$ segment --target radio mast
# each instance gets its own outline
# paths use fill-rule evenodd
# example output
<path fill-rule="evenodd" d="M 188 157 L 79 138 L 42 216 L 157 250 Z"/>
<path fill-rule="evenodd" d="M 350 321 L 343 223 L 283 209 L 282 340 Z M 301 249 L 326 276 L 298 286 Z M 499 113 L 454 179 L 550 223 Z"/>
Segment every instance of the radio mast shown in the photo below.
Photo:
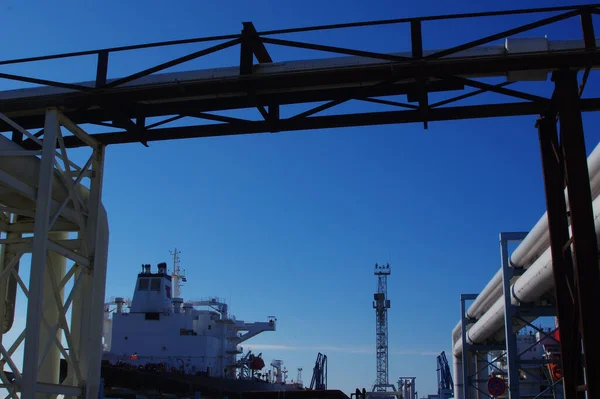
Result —
<path fill-rule="evenodd" d="M 376 392 L 386 392 L 388 387 L 395 391 L 394 385 L 389 383 L 388 364 L 388 313 L 387 311 L 390 307 L 390 301 L 387 297 L 387 278 L 391 273 L 390 264 L 380 265 L 376 264 L 374 272 L 378 279 L 378 287 L 377 291 L 374 295 L 373 307 L 376 311 L 376 353 L 377 363 L 376 380 L 371 391 Z"/>
<path fill-rule="evenodd" d="M 180 264 L 180 260 L 179 255 L 182 253 L 175 247 L 173 251 L 169 251 L 173 258 L 172 284 L 173 288 L 173 297 L 177 298 L 181 298 L 181 288 L 183 284 L 186 280 L 185 276 L 181 269 Z"/>

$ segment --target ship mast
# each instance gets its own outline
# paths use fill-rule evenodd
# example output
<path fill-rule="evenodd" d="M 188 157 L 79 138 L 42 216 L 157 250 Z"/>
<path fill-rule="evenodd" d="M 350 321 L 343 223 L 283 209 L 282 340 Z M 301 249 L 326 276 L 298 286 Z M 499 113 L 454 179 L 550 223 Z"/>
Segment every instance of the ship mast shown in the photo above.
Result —
<path fill-rule="evenodd" d="M 173 295 L 176 299 L 181 297 L 181 288 L 183 284 L 186 280 L 185 276 L 181 271 L 179 254 L 182 253 L 175 247 L 173 251 L 169 251 L 173 258 L 172 284 L 174 290 Z"/>

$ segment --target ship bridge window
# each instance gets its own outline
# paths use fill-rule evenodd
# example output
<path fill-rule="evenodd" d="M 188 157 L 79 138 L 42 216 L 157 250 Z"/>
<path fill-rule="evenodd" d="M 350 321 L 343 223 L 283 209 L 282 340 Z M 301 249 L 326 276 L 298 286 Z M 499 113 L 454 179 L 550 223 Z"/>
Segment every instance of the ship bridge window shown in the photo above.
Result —
<path fill-rule="evenodd" d="M 150 290 L 153 291 L 160 291 L 161 279 L 159 278 L 153 278 L 151 281 L 151 286 Z"/>
<path fill-rule="evenodd" d="M 149 288 L 149 279 L 147 278 L 141 278 L 139 279 L 138 290 L 141 291 L 147 291 Z"/>

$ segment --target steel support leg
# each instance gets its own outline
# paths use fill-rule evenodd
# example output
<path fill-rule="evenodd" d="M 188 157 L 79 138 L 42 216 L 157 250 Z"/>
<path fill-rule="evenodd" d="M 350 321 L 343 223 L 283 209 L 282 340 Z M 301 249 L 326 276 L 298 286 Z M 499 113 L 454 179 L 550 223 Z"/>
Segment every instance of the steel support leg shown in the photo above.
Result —
<path fill-rule="evenodd" d="M 10 302 L 10 295 L 6 295 L 6 282 L 12 275 L 28 300 L 26 330 L 12 342 L 0 342 L 1 361 L 9 366 L 16 380 L 12 383 L 5 373 L 0 371 L 0 380 L 9 393 L 9 397 L 28 399 L 44 398 L 54 394 L 60 394 L 67 398 L 83 397 L 96 398 L 99 390 L 102 343 L 102 331 L 108 240 L 108 229 L 106 213 L 101 204 L 104 154 L 104 147 L 55 109 L 48 109 L 43 142 L 20 127 L 19 131 L 42 146 L 41 155 L 12 147 L 9 157 L 35 157 L 32 161 L 15 161 L 0 157 L 0 180 L 6 189 L 0 194 L 12 198 L 24 197 L 23 204 L 35 203 L 35 212 L 27 207 L 19 208 L 19 201 L 13 201 L 16 205 L 5 208 L 0 216 L 0 229 L 9 233 L 1 241 L 4 259 L 0 259 L 0 312 Z M 92 154 L 83 168 L 70 161 L 64 145 L 61 126 L 77 136 L 92 149 Z M 15 268 L 23 253 L 32 252 L 29 286 L 25 284 Z M 12 173 L 29 167 L 35 168 L 36 181 L 17 179 Z M 22 372 L 12 357 L 24 339 L 25 343 Z M 60 358 L 67 360 L 69 376 L 59 385 Z M 10 327 L 11 317 L 6 311 L 7 318 L 0 317 L 3 333 Z M 78 240 L 70 240 L 67 232 L 78 232 Z M 57 181 L 68 190 L 52 190 Z M 89 188 L 81 182 L 87 177 L 90 181 Z M 66 272 L 67 259 L 74 263 Z M 71 323 L 66 319 L 70 311 L 72 318 Z M 34 237 L 20 235 L 33 233 Z"/>
<path fill-rule="evenodd" d="M 60 351 L 53 340 L 62 338 L 62 331 L 58 328 L 61 324 L 61 316 L 62 310 L 56 306 L 56 296 L 60 299 L 60 303 L 64 304 L 64 289 L 58 289 L 58 293 L 53 286 L 53 282 L 59 282 L 65 277 L 67 260 L 64 256 L 52 251 L 48 251 L 46 270 L 44 278 L 44 287 L 43 291 L 44 299 L 44 316 L 49 326 L 41 327 L 39 337 L 41 354 L 38 377 L 38 381 L 48 383 L 55 384 L 59 384 L 60 355 Z M 64 232 L 53 232 L 48 234 L 48 237 L 53 240 L 68 240 L 68 233 Z"/>
<path fill-rule="evenodd" d="M 18 282 L 12 273 L 4 279 L 0 281 L 0 333 L 4 334 L 9 331 L 12 327 L 14 320 L 16 305 L 16 300 L 17 288 Z M 11 248 L 14 246 L 10 244 L 3 244 L 0 250 L 0 271 L 4 270 L 13 260 L 13 258 L 21 255 Z M 7 232 L 6 237 L 9 240 L 21 238 L 21 234 L 17 232 Z M 19 268 L 19 261 L 17 261 L 14 269 L 18 274 Z M 14 224 L 17 220 L 17 215 L 13 215 L 11 220 Z M 1 335 L 0 338 L 1 343 Z"/>
<path fill-rule="evenodd" d="M 461 294 L 460 300 L 461 302 L 461 321 L 462 343 L 462 361 L 463 393 L 464 399 L 477 399 L 470 397 L 471 383 L 470 373 L 471 369 L 469 365 L 471 361 L 470 356 L 471 352 L 467 337 L 467 327 L 470 322 L 466 314 L 466 301 L 476 299 L 477 295 L 475 294 Z"/>
<path fill-rule="evenodd" d="M 517 314 L 515 307 L 512 303 L 511 280 L 520 273 L 519 271 L 510 266 L 508 248 L 508 243 L 514 241 L 520 241 L 524 239 L 527 233 L 500 233 L 500 239 L 501 257 L 503 277 L 503 294 L 505 311 L 504 312 L 504 321 L 507 363 L 508 369 L 508 377 L 509 399 L 520 399 L 519 384 L 519 356 L 516 335 L 513 329 L 513 321 Z"/>
<path fill-rule="evenodd" d="M 35 399 L 36 395 L 38 379 L 38 368 L 40 349 L 39 339 L 42 320 L 42 315 L 44 279 L 46 265 L 47 243 L 51 213 L 52 185 L 56 143 L 59 132 L 58 110 L 54 109 L 47 110 L 44 131 L 44 137 L 38 187 L 37 191 L 35 221 L 27 311 L 22 384 L 22 399 Z"/>
<path fill-rule="evenodd" d="M 92 165 L 93 175 L 91 179 L 89 201 L 88 205 L 89 211 L 86 228 L 86 243 L 92 263 L 92 270 L 93 274 L 92 281 L 90 327 L 90 335 L 87 348 L 89 364 L 87 372 L 86 397 L 95 396 L 100 388 L 98 384 L 101 376 L 102 336 L 104 317 L 104 308 L 106 277 L 106 268 L 107 258 L 106 247 L 101 244 L 108 236 L 108 231 L 104 231 L 104 227 L 98 223 L 100 219 L 104 164 L 104 146 L 100 146 L 94 150 Z"/>
<path fill-rule="evenodd" d="M 488 352 L 481 352 L 481 351 L 477 353 L 476 364 L 477 395 L 477 399 L 488 399 L 491 397 L 487 392 L 487 382 L 489 375 Z"/>
<path fill-rule="evenodd" d="M 560 336 L 561 358 L 564 378 L 563 383 L 565 394 L 565 399 L 575 399 L 579 396 L 577 389 L 578 382 L 583 375 L 582 365 L 580 359 L 580 336 L 577 330 L 573 327 L 578 325 L 578 310 L 576 305 L 573 261 L 569 247 L 569 227 L 566 203 L 564 192 L 565 182 L 562 161 L 562 154 L 559 147 L 555 115 L 550 115 L 539 119 L 537 124 L 544 177 L 550 240 L 553 264 L 553 272 L 557 305 L 557 316 L 559 326 L 567 326 L 560 329 Z"/>
<path fill-rule="evenodd" d="M 586 151 L 583 131 L 577 75 L 575 71 L 563 70 L 552 75 L 556 87 L 554 95 L 558 107 L 560 127 L 560 144 L 562 148 L 563 161 L 568 190 L 569 208 L 571 217 L 572 241 L 575 271 L 575 283 L 577 287 L 577 296 L 585 373 L 588 399 L 600 399 L 600 342 L 597 338 L 597 329 L 600 324 L 600 314 L 597 310 L 597 305 L 600 301 L 600 272 L 598 262 L 598 248 L 593 216 L 592 202 Z M 569 299 L 560 297 L 559 301 Z M 571 351 L 575 351 L 579 348 L 575 347 Z"/>

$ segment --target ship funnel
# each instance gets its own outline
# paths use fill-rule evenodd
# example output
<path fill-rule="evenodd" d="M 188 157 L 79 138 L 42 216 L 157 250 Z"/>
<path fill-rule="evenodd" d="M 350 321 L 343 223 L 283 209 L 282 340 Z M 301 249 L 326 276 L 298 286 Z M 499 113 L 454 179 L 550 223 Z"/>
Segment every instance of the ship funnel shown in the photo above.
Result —
<path fill-rule="evenodd" d="M 186 315 L 192 314 L 191 313 L 191 309 L 192 311 L 193 305 L 190 303 L 185 303 L 183 306 L 184 311 Z"/>
<path fill-rule="evenodd" d="M 123 306 L 125 302 L 125 299 L 121 297 L 117 297 L 116 299 L 115 297 L 115 304 L 117 305 L 117 309 L 116 312 L 119 313 L 123 313 Z"/>
<path fill-rule="evenodd" d="M 151 265 L 149 264 L 144 264 L 143 267 L 143 273 L 148 274 L 152 273 L 151 272 Z"/>
<path fill-rule="evenodd" d="M 184 299 L 175 297 L 176 298 L 172 298 L 173 310 L 173 312 L 178 314 L 181 313 L 181 305 L 183 302 L 183 300 Z"/>
<path fill-rule="evenodd" d="M 166 274 L 167 269 L 167 265 L 166 262 L 162 262 L 157 265 L 158 269 L 158 273 L 161 274 Z"/>

